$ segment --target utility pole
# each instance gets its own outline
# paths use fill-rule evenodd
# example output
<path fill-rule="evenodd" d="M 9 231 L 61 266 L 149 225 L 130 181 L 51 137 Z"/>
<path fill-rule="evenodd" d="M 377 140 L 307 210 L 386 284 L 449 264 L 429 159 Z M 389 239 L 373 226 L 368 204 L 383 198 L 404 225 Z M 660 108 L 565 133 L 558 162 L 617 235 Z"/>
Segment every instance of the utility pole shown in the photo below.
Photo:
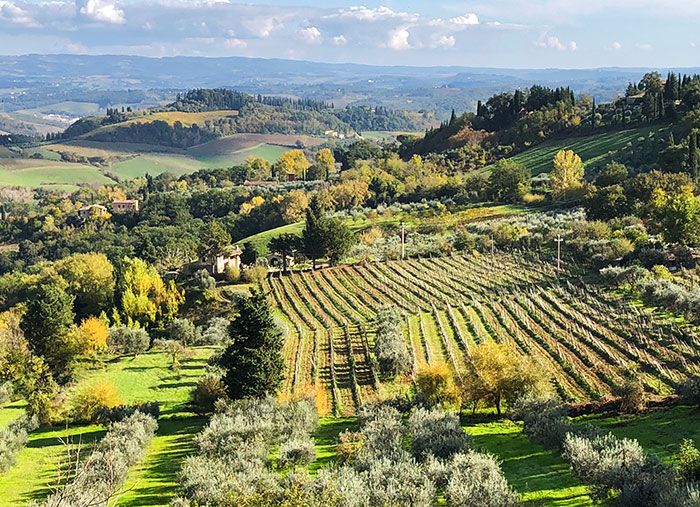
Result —
<path fill-rule="evenodd" d="M 401 225 L 401 259 L 404 260 L 405 258 L 405 224 L 402 220 Z"/>
<path fill-rule="evenodd" d="M 559 279 L 560 275 L 560 267 L 561 247 L 561 243 L 563 239 L 559 233 L 557 237 L 555 240 L 557 243 L 557 279 Z"/>

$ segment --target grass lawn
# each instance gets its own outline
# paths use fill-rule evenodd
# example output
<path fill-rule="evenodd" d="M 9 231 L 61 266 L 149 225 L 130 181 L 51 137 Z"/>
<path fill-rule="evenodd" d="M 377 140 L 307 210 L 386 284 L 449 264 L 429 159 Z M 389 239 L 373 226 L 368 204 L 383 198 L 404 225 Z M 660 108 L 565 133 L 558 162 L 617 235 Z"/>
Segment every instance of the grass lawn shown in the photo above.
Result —
<path fill-rule="evenodd" d="M 695 407 L 680 406 L 668 410 L 639 415 L 620 415 L 616 416 L 602 415 L 594 415 L 577 418 L 577 422 L 589 422 L 622 438 L 636 439 L 645 450 L 652 452 L 661 458 L 670 461 L 674 455 L 678 454 L 680 445 L 685 438 L 695 440 L 696 446 L 700 445 L 700 411 Z"/>
<path fill-rule="evenodd" d="M 19 186 L 36 188 L 42 186 L 66 185 L 75 187 L 78 183 L 93 183 L 108 184 L 114 182 L 103 174 L 95 167 L 78 164 L 57 161 L 36 159 L 16 159 L 0 159 L 0 186 Z"/>
<path fill-rule="evenodd" d="M 207 360 L 213 351 L 212 347 L 194 348 L 191 357 L 182 359 L 180 371 L 170 370 L 170 357 L 165 352 L 151 352 L 135 357 L 116 358 L 102 363 L 93 363 L 91 368 L 83 368 L 76 376 L 76 386 L 68 392 L 69 398 L 82 386 L 104 379 L 116 386 L 123 401 L 128 404 L 140 401 L 157 401 L 162 405 L 158 433 L 148 450 L 145 462 L 132 471 L 126 487 L 130 489 L 120 500 L 120 505 L 167 505 L 176 493 L 176 473 L 191 445 L 193 437 L 206 422 L 188 410 L 189 393 L 199 377 L 203 375 Z M 106 430 L 102 425 L 73 425 L 59 426 L 41 428 L 30 435 L 28 446 L 19 454 L 17 465 L 0 478 L 0 496 L 3 506 L 24 505 L 31 500 L 44 498 L 49 492 L 49 487 L 55 479 L 56 467 L 65 452 L 65 445 L 60 441 L 68 436 L 75 442 L 90 443 L 100 438 Z M 12 417 L 5 412 L 17 408 L 12 406 L 0 409 L 0 421 Z"/>
<path fill-rule="evenodd" d="M 571 475 L 568 465 L 556 450 L 548 450 L 537 444 L 531 442 L 521 431 L 520 425 L 508 420 L 485 422 L 478 421 L 470 422 L 468 417 L 463 417 L 464 429 L 473 437 L 475 446 L 479 450 L 486 451 L 496 456 L 502 463 L 503 472 L 509 483 L 521 496 L 521 500 L 532 506 L 580 506 L 593 505 L 585 486 L 581 484 Z"/>
<path fill-rule="evenodd" d="M 10 421 L 19 417 L 25 413 L 26 402 L 22 401 L 15 401 L 17 402 L 10 403 L 6 405 L 0 409 L 0 429 L 4 428 Z"/>

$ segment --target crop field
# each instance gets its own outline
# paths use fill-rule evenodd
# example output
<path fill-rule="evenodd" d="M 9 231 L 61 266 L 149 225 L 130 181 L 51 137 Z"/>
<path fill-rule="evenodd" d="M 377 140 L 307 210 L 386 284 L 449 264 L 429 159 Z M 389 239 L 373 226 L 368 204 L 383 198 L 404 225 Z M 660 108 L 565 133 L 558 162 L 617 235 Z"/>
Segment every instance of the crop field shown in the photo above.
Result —
<path fill-rule="evenodd" d="M 511 159 L 522 164 L 531 171 L 532 176 L 551 171 L 554 157 L 559 150 L 574 150 L 582 159 L 585 166 L 594 165 L 610 153 L 614 154 L 625 149 L 632 149 L 650 137 L 666 137 L 669 131 L 667 127 L 645 127 L 643 128 L 631 129 L 615 132 L 594 135 L 590 136 L 548 141 L 527 150 L 512 157 Z"/>
<path fill-rule="evenodd" d="M 92 166 L 51 160 L 44 160 L 12 158 L 0 158 L 0 186 L 46 187 L 76 190 L 78 184 L 85 183 L 109 184 L 114 182 L 102 173 L 98 168 Z"/>
<path fill-rule="evenodd" d="M 171 125 L 179 121 L 183 126 L 188 127 L 194 124 L 203 126 L 206 120 L 213 121 L 239 115 L 237 110 L 221 110 L 221 111 L 199 112 L 183 112 L 179 111 L 159 112 L 137 116 L 126 121 L 117 124 L 104 126 L 93 132 L 99 132 L 117 127 L 125 126 L 131 123 L 146 123 L 159 120 L 164 121 Z M 90 137 L 89 133 L 86 137 Z"/>
<path fill-rule="evenodd" d="M 671 393 L 678 382 L 700 371 L 700 339 L 682 328 L 656 320 L 652 315 L 585 285 L 558 283 L 551 265 L 535 258 L 529 259 L 503 254 L 493 258 L 489 256 L 449 257 L 352 265 L 268 278 L 267 287 L 286 326 L 287 338 L 284 351 L 287 367 L 284 393 L 289 396 L 314 391 L 320 413 L 352 415 L 358 405 L 410 385 L 411 378 L 404 378 L 395 385 L 382 384 L 372 360 L 373 326 L 377 308 L 386 303 L 396 304 L 405 314 L 404 333 L 413 355 L 414 371 L 429 363 L 446 362 L 458 377 L 466 371 L 471 349 L 485 339 L 512 343 L 520 354 L 533 356 L 550 375 L 555 388 L 566 401 L 594 400 L 612 392 L 614 386 L 622 381 L 621 370 L 636 364 L 646 391 L 661 395 Z"/>

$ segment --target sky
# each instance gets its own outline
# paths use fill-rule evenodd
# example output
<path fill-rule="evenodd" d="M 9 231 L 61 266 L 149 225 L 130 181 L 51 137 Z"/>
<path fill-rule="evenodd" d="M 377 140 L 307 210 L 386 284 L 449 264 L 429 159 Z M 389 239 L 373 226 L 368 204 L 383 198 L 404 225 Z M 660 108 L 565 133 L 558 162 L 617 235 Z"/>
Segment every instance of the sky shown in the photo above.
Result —
<path fill-rule="evenodd" d="M 685 67 L 700 66 L 700 0 L 523 0 L 435 1 L 423 0 L 350 3 L 315 0 L 249 0 L 245 3 L 223 0 L 0 0 L 0 54 L 13 55 L 33 53 L 119 54 L 150 56 L 239 56 L 309 60 L 322 62 L 428 66 L 441 65 L 512 68 Z"/>

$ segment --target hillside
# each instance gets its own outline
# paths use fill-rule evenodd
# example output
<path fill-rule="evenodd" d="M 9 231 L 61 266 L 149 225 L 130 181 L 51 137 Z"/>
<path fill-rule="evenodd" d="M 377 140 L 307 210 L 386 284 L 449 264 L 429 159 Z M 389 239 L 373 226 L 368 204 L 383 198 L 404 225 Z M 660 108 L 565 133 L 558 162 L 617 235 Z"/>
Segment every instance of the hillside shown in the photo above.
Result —
<path fill-rule="evenodd" d="M 655 161 L 657 153 L 666 146 L 671 129 L 667 126 L 649 126 L 580 137 L 572 137 L 547 141 L 511 157 L 512 160 L 521 164 L 528 168 L 533 176 L 544 173 L 548 173 L 552 168 L 553 158 L 559 150 L 572 150 L 582 158 L 587 171 L 599 168 L 606 163 L 613 160 L 633 166 L 637 166 L 639 162 L 649 164 Z M 489 165 L 483 171 L 489 171 Z"/>

